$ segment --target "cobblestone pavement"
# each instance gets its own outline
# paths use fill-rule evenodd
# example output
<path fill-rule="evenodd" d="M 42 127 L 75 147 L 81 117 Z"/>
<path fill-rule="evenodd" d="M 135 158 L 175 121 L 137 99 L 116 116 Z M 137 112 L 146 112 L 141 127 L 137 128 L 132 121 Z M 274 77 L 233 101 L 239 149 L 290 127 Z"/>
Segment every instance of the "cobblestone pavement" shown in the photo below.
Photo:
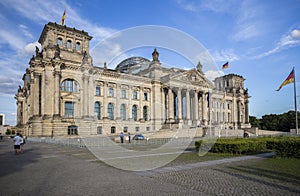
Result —
<path fill-rule="evenodd" d="M 234 158 L 232 160 L 212 162 L 175 166 L 169 169 L 161 168 L 162 173 L 155 169 L 146 175 L 140 172 L 132 172 L 120 170 L 109 166 L 101 162 L 95 162 L 95 158 L 89 151 L 84 148 L 59 146 L 60 145 L 27 142 L 24 153 L 19 155 L 14 155 L 12 142 L 6 138 L 6 141 L 0 143 L 0 195 L 300 195 L 300 176 L 290 176 L 282 175 L 270 170 L 261 171 L 251 165 L 252 162 L 258 161 L 263 158 L 249 158 L 245 160 L 238 160 Z"/>

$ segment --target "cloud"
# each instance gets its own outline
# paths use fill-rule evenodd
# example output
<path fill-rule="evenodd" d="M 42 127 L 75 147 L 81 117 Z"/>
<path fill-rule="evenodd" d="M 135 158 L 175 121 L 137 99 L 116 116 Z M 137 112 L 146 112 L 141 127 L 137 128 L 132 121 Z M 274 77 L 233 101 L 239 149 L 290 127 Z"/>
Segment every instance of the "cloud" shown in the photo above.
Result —
<path fill-rule="evenodd" d="M 19 27 L 22 33 L 22 34 L 31 39 L 33 39 L 33 35 L 28 31 L 28 27 L 26 25 L 20 24 Z"/>
<path fill-rule="evenodd" d="M 24 51 L 28 54 L 34 54 L 34 53 L 36 49 L 36 45 L 40 50 L 41 48 L 41 47 L 40 43 L 36 42 L 32 43 L 27 44 L 24 48 Z"/>
<path fill-rule="evenodd" d="M 263 23 L 262 25 L 262 20 L 260 20 L 262 13 L 263 15 L 263 11 L 262 7 L 258 4 L 252 1 L 242 1 L 236 13 L 236 26 L 234 27 L 234 31 L 232 36 L 231 38 L 235 41 L 242 41 L 251 39 L 257 37 L 262 34 L 262 29 Z"/>
<path fill-rule="evenodd" d="M 216 51 L 212 52 L 212 55 L 215 61 L 218 62 L 231 62 L 239 60 L 239 56 L 236 54 L 235 53 L 233 49 L 229 48 L 230 49 L 225 49 L 220 51 Z"/>
<path fill-rule="evenodd" d="M 232 13 L 232 10 L 236 10 L 237 4 L 240 1 L 232 0 L 226 0 L 228 1 L 220 0 L 205 0 L 201 1 L 193 0 L 195 1 L 188 0 L 190 1 L 184 0 L 178 0 L 177 3 L 181 8 L 185 10 L 194 12 L 205 11 L 210 11 L 218 13 Z"/>
<path fill-rule="evenodd" d="M 210 71 L 206 71 L 205 74 L 206 78 L 213 82 L 213 81 L 216 77 L 220 77 L 220 76 L 224 75 L 224 72 L 217 70 L 208 70 Z"/>
<path fill-rule="evenodd" d="M 290 31 L 286 34 L 282 35 L 280 41 L 278 41 L 274 48 L 268 51 L 254 57 L 252 58 L 257 59 L 268 56 L 272 54 L 276 53 L 288 48 L 294 47 L 300 45 L 300 31 L 298 28 Z"/>

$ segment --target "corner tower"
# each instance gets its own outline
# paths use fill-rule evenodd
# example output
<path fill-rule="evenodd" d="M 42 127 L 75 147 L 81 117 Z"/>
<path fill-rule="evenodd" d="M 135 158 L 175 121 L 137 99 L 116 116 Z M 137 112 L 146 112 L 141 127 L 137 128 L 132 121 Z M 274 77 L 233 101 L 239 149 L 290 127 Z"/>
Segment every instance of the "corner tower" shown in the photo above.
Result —
<path fill-rule="evenodd" d="M 38 41 L 41 44 L 43 57 L 52 59 L 55 58 L 59 58 L 59 59 L 73 62 L 77 63 L 81 63 L 84 56 L 89 55 L 89 42 L 92 38 L 87 32 L 78 30 L 77 29 L 64 26 L 54 23 L 50 22 L 45 25 L 41 35 Z"/>

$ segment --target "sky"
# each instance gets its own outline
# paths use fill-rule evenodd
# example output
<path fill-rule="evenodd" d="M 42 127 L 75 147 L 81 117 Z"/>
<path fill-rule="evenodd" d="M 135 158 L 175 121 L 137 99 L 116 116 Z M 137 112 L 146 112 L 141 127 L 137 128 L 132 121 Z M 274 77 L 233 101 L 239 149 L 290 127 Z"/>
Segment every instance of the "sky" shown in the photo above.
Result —
<path fill-rule="evenodd" d="M 50 1 L 38 0 L 0 0 L 0 8 L 0 113 L 5 114 L 5 124 L 16 125 L 16 101 L 14 97 L 17 92 L 18 86 L 23 84 L 22 77 L 28 67 L 28 63 L 35 50 L 40 35 L 45 24 L 52 22 L 60 23 L 63 12 L 66 7 L 66 15 L 65 24 L 69 27 L 73 27 L 77 29 L 87 31 L 93 38 L 90 43 L 91 49 L 97 47 L 99 43 L 116 32 L 126 29 L 144 25 L 156 25 L 174 28 L 187 34 L 195 39 L 205 47 L 215 61 L 216 66 L 220 69 L 225 62 L 229 61 L 229 69 L 220 70 L 221 75 L 233 73 L 245 77 L 245 85 L 251 97 L 249 107 L 251 116 L 261 117 L 266 114 L 280 114 L 294 109 L 293 84 L 285 85 L 280 91 L 276 90 L 295 66 L 296 90 L 300 93 L 300 29 L 300 0 L 216 0 L 163 0 L 151 0 L 147 1 L 137 0 L 73 0 L 54 0 Z M 160 50 L 160 57 L 167 66 L 189 69 L 197 62 L 179 61 L 168 51 Z M 122 57 L 135 56 L 142 56 L 151 60 L 152 47 L 130 51 Z M 297 96 L 298 108 L 300 108 L 300 101 Z M 94 66 L 102 66 L 95 63 Z"/>

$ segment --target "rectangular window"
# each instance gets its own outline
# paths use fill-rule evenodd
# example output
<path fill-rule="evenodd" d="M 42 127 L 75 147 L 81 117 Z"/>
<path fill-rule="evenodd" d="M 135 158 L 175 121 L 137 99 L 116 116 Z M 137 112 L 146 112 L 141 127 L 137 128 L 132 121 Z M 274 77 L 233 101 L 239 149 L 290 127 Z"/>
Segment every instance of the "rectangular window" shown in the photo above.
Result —
<path fill-rule="evenodd" d="M 97 134 L 102 134 L 102 126 L 98 126 L 97 129 Z"/>
<path fill-rule="evenodd" d="M 100 86 L 96 86 L 96 96 L 100 96 L 101 94 L 101 90 Z"/>
<path fill-rule="evenodd" d="M 126 98 L 126 90 L 123 89 L 122 91 L 121 98 Z"/>
<path fill-rule="evenodd" d="M 144 93 L 144 100 L 146 100 L 147 102 L 148 98 L 148 93 Z"/>
<path fill-rule="evenodd" d="M 128 127 L 124 127 L 123 130 L 124 133 L 127 133 L 128 131 Z"/>
<path fill-rule="evenodd" d="M 146 131 L 150 131 L 150 127 L 146 127 Z"/>
<path fill-rule="evenodd" d="M 133 99 L 135 99 L 136 101 L 137 97 L 137 91 L 133 91 Z"/>
<path fill-rule="evenodd" d="M 115 134 L 116 133 L 116 129 L 113 125 L 111 128 L 111 134 Z"/>
<path fill-rule="evenodd" d="M 74 115 L 74 103 L 72 102 L 65 102 L 65 117 L 73 117 Z"/>
<path fill-rule="evenodd" d="M 114 89 L 113 88 L 109 88 L 109 95 L 110 97 L 114 97 Z"/>
<path fill-rule="evenodd" d="M 135 131 L 138 132 L 139 132 L 139 127 L 135 127 Z"/>

